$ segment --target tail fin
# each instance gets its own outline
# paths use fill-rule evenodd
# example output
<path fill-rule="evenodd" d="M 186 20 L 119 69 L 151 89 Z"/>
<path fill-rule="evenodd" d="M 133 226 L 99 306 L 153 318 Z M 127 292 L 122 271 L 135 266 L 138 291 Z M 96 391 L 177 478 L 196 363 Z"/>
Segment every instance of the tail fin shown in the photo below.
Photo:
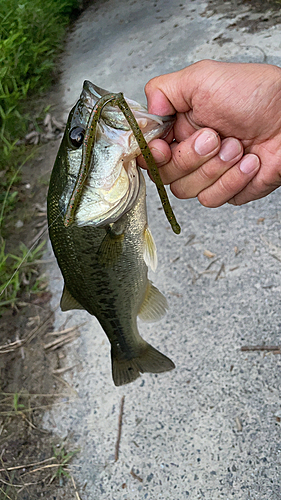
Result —
<path fill-rule="evenodd" d="M 118 359 L 113 352 L 111 353 L 112 357 L 112 375 L 114 383 L 117 386 L 127 384 L 137 379 L 140 375 L 140 373 L 148 372 L 153 373 L 159 373 L 171 370 L 175 368 L 173 361 L 172 361 L 149 344 L 145 343 L 138 356 L 130 359 Z"/>

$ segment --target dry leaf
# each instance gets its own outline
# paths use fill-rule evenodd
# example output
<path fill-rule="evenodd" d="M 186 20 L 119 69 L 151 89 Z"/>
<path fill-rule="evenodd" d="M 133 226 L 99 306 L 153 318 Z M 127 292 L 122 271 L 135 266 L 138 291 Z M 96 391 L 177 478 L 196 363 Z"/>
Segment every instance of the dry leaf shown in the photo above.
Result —
<path fill-rule="evenodd" d="M 209 258 L 212 258 L 216 256 L 216 254 L 206 249 L 205 249 L 203 253 L 203 255 Z"/>

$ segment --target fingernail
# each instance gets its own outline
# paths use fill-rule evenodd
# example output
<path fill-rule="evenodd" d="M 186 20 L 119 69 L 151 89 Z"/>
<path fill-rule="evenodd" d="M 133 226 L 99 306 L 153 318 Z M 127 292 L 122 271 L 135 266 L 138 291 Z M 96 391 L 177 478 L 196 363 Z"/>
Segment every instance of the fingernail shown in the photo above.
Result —
<path fill-rule="evenodd" d="M 219 157 L 224 161 L 229 161 L 235 159 L 242 151 L 242 146 L 240 142 L 236 139 L 232 138 L 226 138 L 222 143 L 222 145 L 219 153 Z"/>
<path fill-rule="evenodd" d="M 217 134 L 213 132 L 205 130 L 199 135 L 195 141 L 195 150 L 200 156 L 204 156 L 212 152 L 217 147 L 219 143 Z"/>
<path fill-rule="evenodd" d="M 250 154 L 245 157 L 242 160 L 239 167 L 242 172 L 246 174 L 249 174 L 256 170 L 257 170 L 260 165 L 260 161 L 258 157 L 257 156 L 253 154 Z"/>

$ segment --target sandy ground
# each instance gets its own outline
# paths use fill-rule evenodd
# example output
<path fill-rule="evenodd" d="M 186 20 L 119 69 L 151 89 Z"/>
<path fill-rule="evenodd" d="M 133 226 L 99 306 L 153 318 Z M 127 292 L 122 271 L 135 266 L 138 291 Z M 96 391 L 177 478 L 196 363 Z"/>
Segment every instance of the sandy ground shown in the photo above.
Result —
<path fill-rule="evenodd" d="M 241 352 L 241 346 L 280 345 L 281 235 L 279 190 L 265 199 L 241 207 L 225 206 L 218 209 L 206 209 L 195 200 L 181 201 L 171 197 L 173 207 L 182 228 L 180 237 L 173 234 L 166 221 L 154 186 L 148 181 L 147 203 L 150 224 L 158 249 L 159 269 L 150 277 L 168 299 L 170 308 L 165 318 L 157 324 L 140 324 L 140 331 L 144 338 L 173 359 L 177 369 L 161 376 L 147 374 L 128 386 L 116 388 L 111 379 L 109 343 L 97 321 L 84 312 L 56 312 L 54 328 L 84 324 L 80 329 L 80 337 L 66 348 L 60 362 L 60 367 L 72 367 L 63 377 L 70 390 L 70 404 L 53 409 L 44 415 L 44 427 L 64 439 L 68 437 L 80 452 L 73 461 L 73 474 L 82 500 L 222 499 L 249 500 L 279 500 L 281 496 L 280 476 L 281 442 L 280 355 L 270 352 Z M 145 102 L 143 86 L 152 76 L 176 70 L 203 58 L 231 61 L 267 62 L 281 66 L 281 28 L 279 10 L 271 14 L 264 2 L 261 10 L 246 2 L 144 1 L 109 0 L 96 2 L 82 14 L 70 36 L 62 60 L 62 73 L 57 94 L 64 119 L 78 97 L 85 79 L 111 91 L 123 91 L 128 97 Z M 63 283 L 55 262 L 48 268 L 53 309 L 58 305 Z M 125 395 L 119 459 L 114 462 L 120 403 Z M 205 249 L 214 254 L 211 259 L 204 254 Z"/>

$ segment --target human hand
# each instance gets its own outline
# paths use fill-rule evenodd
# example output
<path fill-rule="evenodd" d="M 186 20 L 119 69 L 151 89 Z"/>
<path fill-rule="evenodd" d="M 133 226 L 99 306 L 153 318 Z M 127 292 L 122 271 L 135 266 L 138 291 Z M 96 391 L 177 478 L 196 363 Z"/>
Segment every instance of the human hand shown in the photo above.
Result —
<path fill-rule="evenodd" d="M 165 140 L 153 140 L 150 145 L 164 183 L 169 184 L 174 195 L 180 198 L 189 198 L 197 196 L 202 204 L 209 207 L 216 207 L 228 202 L 239 205 L 265 196 L 281 185 L 281 69 L 275 66 L 260 64 L 247 64 L 223 63 L 212 61 L 200 61 L 178 72 L 154 78 L 146 86 L 149 112 L 161 115 L 172 114 L 177 110 L 177 118 L 173 129 Z M 144 160 L 139 160 L 140 165 L 145 167 Z"/>

